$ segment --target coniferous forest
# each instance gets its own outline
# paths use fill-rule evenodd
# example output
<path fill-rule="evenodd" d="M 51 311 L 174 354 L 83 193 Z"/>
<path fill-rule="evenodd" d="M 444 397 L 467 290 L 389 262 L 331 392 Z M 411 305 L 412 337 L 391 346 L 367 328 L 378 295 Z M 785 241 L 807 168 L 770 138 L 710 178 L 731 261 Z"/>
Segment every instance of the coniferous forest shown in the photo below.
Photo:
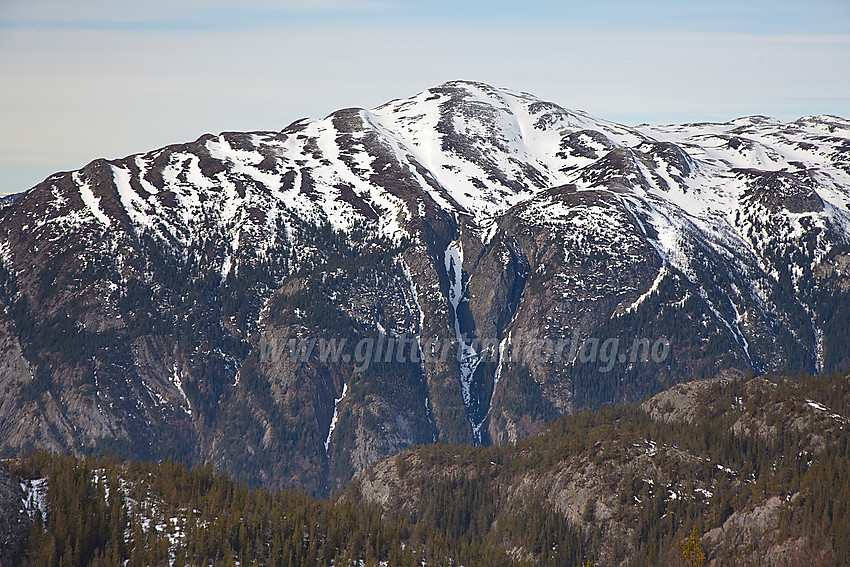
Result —
<path fill-rule="evenodd" d="M 39 451 L 6 462 L 21 480 L 48 479 L 43 511 L 31 508 L 32 527 L 18 563 L 29 566 L 274 565 L 633 565 L 847 565 L 850 547 L 850 374 L 827 376 L 736 376 L 679 386 L 639 406 L 609 408 L 561 418 L 538 435 L 503 447 L 421 445 L 377 464 L 328 500 L 315 500 L 304 493 L 244 485 L 214 471 L 211 465 L 193 469 L 175 462 L 146 463 L 115 458 L 85 459 Z"/>

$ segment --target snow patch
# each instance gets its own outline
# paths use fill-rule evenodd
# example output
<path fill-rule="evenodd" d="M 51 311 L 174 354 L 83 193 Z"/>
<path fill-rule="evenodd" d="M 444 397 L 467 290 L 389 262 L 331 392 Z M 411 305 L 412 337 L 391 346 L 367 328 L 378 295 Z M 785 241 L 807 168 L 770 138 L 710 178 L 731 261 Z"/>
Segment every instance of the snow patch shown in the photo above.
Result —
<path fill-rule="evenodd" d="M 455 336 L 461 349 L 460 362 L 460 376 L 462 396 L 466 407 L 471 404 L 471 384 L 473 375 L 480 359 L 475 349 L 466 343 L 466 338 L 461 329 L 458 314 L 458 308 L 461 303 L 468 300 L 464 297 L 465 289 L 463 278 L 463 248 L 459 239 L 449 244 L 444 254 L 445 269 L 449 279 L 448 299 L 454 314 L 454 322 Z"/>
<path fill-rule="evenodd" d="M 111 219 L 104 213 L 100 207 L 100 197 L 95 197 L 87 181 L 83 179 L 81 172 L 76 172 L 71 176 L 79 190 L 81 198 L 90 213 L 102 224 L 108 228 L 111 224 Z"/>
<path fill-rule="evenodd" d="M 713 497 L 713 493 L 710 491 L 706 489 L 702 488 L 695 488 L 694 491 L 701 494 L 707 499 Z"/>
<path fill-rule="evenodd" d="M 668 264 L 664 261 L 655 279 L 649 289 L 632 303 L 626 310 L 627 314 L 634 311 L 647 299 L 655 292 L 656 292 L 660 284 L 669 272 Z"/>
<path fill-rule="evenodd" d="M 24 495 L 22 503 L 26 512 L 30 519 L 35 519 L 39 514 L 43 522 L 47 520 L 47 507 L 46 500 L 48 488 L 48 478 L 37 478 L 39 479 L 24 480 L 19 483 Z"/>
<path fill-rule="evenodd" d="M 348 388 L 348 384 L 344 384 L 343 391 L 339 398 L 335 398 L 334 405 L 334 410 L 327 437 L 324 443 L 324 448 L 326 453 L 327 453 L 331 439 L 333 433 L 338 419 L 338 405 L 346 396 Z"/>
<path fill-rule="evenodd" d="M 183 398 L 186 405 L 182 407 L 188 416 L 193 417 L 193 415 L 190 402 L 184 390 L 181 373 L 176 363 L 173 368 L 173 372 L 170 378 L 171 381 L 176 387 Z"/>
<path fill-rule="evenodd" d="M 113 174 L 113 178 L 123 207 L 133 222 L 141 226 L 148 228 L 152 227 L 156 220 L 144 211 L 151 208 L 149 204 L 135 191 L 131 188 L 131 172 L 125 168 L 114 166 L 111 166 Z"/>

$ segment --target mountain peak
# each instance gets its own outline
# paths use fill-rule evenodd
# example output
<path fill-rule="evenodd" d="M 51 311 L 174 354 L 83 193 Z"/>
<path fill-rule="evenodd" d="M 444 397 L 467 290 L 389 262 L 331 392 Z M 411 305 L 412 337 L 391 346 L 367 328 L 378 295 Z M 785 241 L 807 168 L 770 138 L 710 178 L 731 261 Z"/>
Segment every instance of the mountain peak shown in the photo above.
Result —
<path fill-rule="evenodd" d="M 93 453 L 106 449 L 151 459 L 173 454 L 199 462 L 212 460 L 232 472 L 255 470 L 254 482 L 301 485 L 323 494 L 382 457 L 421 442 L 505 443 L 538 431 L 547 420 L 583 408 L 639 399 L 683 380 L 716 374 L 719 369 L 763 372 L 788 368 L 810 372 L 850 367 L 850 337 L 837 321 L 846 320 L 850 239 L 850 127 L 842 119 L 813 117 L 786 124 L 759 116 L 724 123 L 627 127 L 518 92 L 469 81 L 452 81 L 372 109 L 344 108 L 320 120 L 300 120 L 278 132 L 225 132 L 115 160 L 96 160 L 76 172 L 57 173 L 0 209 L 0 391 L 0 453 L 37 445 Z"/>

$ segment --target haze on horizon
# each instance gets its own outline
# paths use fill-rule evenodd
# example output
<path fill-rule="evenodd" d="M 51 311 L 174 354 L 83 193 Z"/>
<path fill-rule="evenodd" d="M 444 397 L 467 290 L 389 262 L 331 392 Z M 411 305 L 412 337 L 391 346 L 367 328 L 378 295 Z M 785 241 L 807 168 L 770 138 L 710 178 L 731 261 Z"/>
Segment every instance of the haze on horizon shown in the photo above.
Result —
<path fill-rule="evenodd" d="M 718 2 L 697 5 L 659 0 L 639 4 L 624 1 L 576 2 L 532 1 L 520 6 L 510 2 L 389 2 L 380 0 L 188 1 L 177 5 L 159 0 L 144 3 L 86 0 L 70 3 L 53 0 L 2 0 L 0 18 L 0 193 L 24 191 L 55 171 L 76 169 L 98 157 L 115 158 L 197 138 L 203 133 L 233 130 L 278 130 L 304 115 L 317 118 L 349 105 L 370 108 L 453 79 L 468 79 L 528 92 L 561 105 L 625 124 L 728 120 L 751 114 L 765 114 L 789 121 L 805 115 L 832 114 L 850 118 L 850 4 L 843 0 L 817 0 L 806 5 L 789 1 Z"/>

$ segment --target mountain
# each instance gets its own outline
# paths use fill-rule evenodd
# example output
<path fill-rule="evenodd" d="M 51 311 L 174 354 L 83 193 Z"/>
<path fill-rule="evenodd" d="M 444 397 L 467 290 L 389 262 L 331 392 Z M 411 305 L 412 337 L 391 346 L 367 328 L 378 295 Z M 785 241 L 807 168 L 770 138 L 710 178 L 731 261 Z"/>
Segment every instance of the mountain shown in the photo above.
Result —
<path fill-rule="evenodd" d="M 252 489 L 216 473 L 208 466 L 191 470 L 168 461 L 154 463 L 58 456 L 40 452 L 9 462 L 18 499 L 9 498 L 11 515 L 30 516 L 34 527 L 17 556 L 18 564 L 123 566 L 220 564 L 283 565 L 541 565 L 594 565 L 638 567 L 652 565 L 845 566 L 850 549 L 850 458 L 847 427 L 850 410 L 850 375 L 744 377 L 731 371 L 713 378 L 675 386 L 640 405 L 621 406 L 567 416 L 547 425 L 543 432 L 504 447 L 478 447 L 437 444 L 416 447 L 376 463 L 331 500 L 314 500 L 297 490 Z"/>
<path fill-rule="evenodd" d="M 638 406 L 618 407 L 561 418 L 542 433 L 505 447 L 476 449 L 438 445 L 420 446 L 378 463 L 351 484 L 356 498 L 446 529 L 464 541 L 479 533 L 515 557 L 542 563 L 557 561 L 561 547 L 551 523 L 542 557 L 516 537 L 524 532 L 535 534 L 539 524 L 525 519 L 533 509 L 554 510 L 556 520 L 579 532 L 582 556 L 563 564 L 628 565 L 698 565 L 682 561 L 682 543 L 695 528 L 707 565 L 846 565 L 850 547 L 850 497 L 847 418 L 850 378 L 846 373 L 826 377 L 774 376 L 747 378 L 732 371 L 713 378 L 675 386 Z M 515 534 L 505 533 L 505 526 L 519 526 Z"/>
<path fill-rule="evenodd" d="M 330 494 L 377 460 L 419 443 L 505 444 L 540 431 L 547 421 L 581 410 L 642 399 L 680 382 L 713 376 L 722 370 L 828 372 L 850 367 L 850 122 L 834 116 L 807 117 L 787 124 L 762 116 L 722 123 L 625 127 L 516 92 L 458 80 L 370 110 L 344 108 L 318 121 L 300 120 L 278 132 L 226 133 L 117 160 L 96 160 L 76 172 L 58 173 L 0 206 L 0 456 L 37 448 L 213 464 L 241 480 Z"/>

